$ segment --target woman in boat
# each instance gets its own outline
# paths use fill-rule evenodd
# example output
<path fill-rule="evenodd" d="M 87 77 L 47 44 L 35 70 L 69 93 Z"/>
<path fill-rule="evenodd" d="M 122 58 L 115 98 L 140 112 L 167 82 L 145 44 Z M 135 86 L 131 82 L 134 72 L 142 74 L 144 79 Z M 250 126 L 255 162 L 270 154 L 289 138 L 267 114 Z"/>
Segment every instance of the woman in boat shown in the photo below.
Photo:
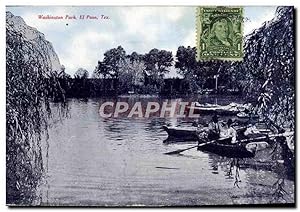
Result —
<path fill-rule="evenodd" d="M 245 138 L 255 138 L 260 137 L 266 135 L 262 133 L 261 133 L 254 124 L 250 123 L 251 124 L 248 124 L 246 129 L 244 133 Z"/>
<path fill-rule="evenodd" d="M 231 141 L 232 144 L 234 144 L 238 142 L 237 139 L 237 132 L 232 126 L 233 122 L 232 119 L 229 119 L 226 124 L 222 129 L 220 135 L 221 138 L 232 138 Z"/>
<path fill-rule="evenodd" d="M 233 123 L 232 119 L 229 119 L 227 122 L 227 137 L 231 137 L 232 139 L 231 138 L 231 143 L 233 143 L 234 144 L 238 142 L 237 137 L 237 131 L 232 127 L 232 123 Z"/>

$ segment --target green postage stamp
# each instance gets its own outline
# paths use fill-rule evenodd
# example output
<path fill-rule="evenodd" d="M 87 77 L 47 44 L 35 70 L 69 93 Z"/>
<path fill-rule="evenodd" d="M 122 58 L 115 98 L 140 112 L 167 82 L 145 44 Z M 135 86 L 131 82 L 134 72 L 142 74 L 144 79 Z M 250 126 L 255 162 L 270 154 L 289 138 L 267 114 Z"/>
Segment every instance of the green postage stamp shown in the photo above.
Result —
<path fill-rule="evenodd" d="M 243 7 L 198 7 L 197 10 L 196 20 L 197 28 L 197 60 L 236 60 L 234 61 L 242 60 L 243 56 Z"/>

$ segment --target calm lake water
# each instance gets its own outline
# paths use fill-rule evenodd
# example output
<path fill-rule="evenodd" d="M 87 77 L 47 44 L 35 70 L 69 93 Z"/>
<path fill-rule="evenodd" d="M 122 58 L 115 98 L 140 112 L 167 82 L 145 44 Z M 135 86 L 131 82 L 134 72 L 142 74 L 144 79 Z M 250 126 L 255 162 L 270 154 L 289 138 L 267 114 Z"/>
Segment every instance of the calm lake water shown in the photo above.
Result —
<path fill-rule="evenodd" d="M 40 205 L 85 205 L 96 206 L 143 205 L 154 206 L 242 204 L 281 203 L 294 203 L 294 182 L 285 174 L 283 165 L 274 159 L 272 163 L 256 160 L 239 160 L 226 158 L 192 149 L 179 155 L 165 155 L 166 152 L 191 146 L 196 144 L 162 144 L 168 134 L 162 129 L 162 125 L 185 126 L 192 126 L 193 119 L 160 118 L 154 117 L 146 119 L 128 118 L 111 118 L 105 119 L 100 116 L 98 111 L 101 103 L 110 99 L 90 99 L 86 101 L 70 100 L 69 105 L 69 118 L 53 122 L 49 130 L 49 138 L 44 148 L 44 155 L 45 177 L 38 190 Z M 120 98 L 129 102 L 141 101 L 152 101 L 153 99 L 145 97 L 125 98 Z M 226 104 L 232 102 L 230 98 L 218 98 L 218 104 Z M 201 102 L 215 103 L 216 99 L 202 97 Z"/>

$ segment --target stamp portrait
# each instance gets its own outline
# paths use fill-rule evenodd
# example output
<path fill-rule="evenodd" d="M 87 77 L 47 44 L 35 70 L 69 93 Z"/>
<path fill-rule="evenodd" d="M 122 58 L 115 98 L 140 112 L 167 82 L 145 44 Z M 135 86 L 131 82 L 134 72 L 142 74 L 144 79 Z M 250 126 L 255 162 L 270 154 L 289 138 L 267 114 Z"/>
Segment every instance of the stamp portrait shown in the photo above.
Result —
<path fill-rule="evenodd" d="M 197 10 L 196 22 L 197 26 L 197 60 L 242 60 L 243 56 L 243 7 L 198 7 Z"/>

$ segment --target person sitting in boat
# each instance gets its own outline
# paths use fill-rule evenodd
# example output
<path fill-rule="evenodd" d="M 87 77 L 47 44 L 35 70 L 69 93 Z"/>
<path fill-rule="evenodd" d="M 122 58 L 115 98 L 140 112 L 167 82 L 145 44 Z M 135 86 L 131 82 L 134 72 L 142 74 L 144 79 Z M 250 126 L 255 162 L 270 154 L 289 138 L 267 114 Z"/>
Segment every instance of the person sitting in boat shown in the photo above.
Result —
<path fill-rule="evenodd" d="M 218 116 L 216 114 L 212 117 L 212 121 L 209 123 L 208 128 L 208 139 L 212 140 L 220 138 L 221 127 L 219 122 L 218 120 Z"/>
<path fill-rule="evenodd" d="M 229 119 L 227 122 L 227 137 L 231 137 L 232 139 L 231 138 L 231 143 L 237 143 L 237 131 L 232 127 L 232 123 L 233 123 L 232 119 Z"/>
<path fill-rule="evenodd" d="M 261 133 L 254 124 L 250 123 L 251 124 L 248 124 L 246 129 L 244 133 L 244 136 L 247 138 L 255 138 L 260 137 L 266 135 L 262 133 Z"/>

